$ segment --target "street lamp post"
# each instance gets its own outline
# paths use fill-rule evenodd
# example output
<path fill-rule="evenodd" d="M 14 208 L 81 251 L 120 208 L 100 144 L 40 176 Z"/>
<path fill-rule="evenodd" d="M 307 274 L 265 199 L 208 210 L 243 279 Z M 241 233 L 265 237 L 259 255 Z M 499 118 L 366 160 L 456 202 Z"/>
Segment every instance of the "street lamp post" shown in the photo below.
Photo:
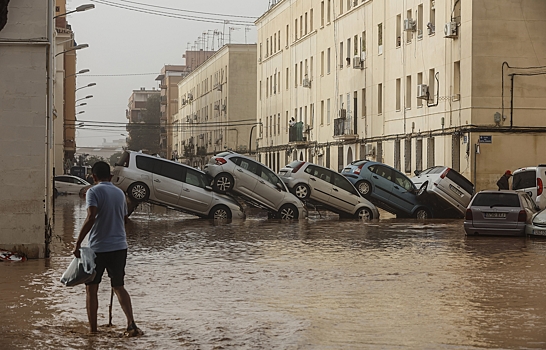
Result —
<path fill-rule="evenodd" d="M 77 102 L 81 100 L 88 99 L 93 97 L 93 95 L 87 95 L 87 96 L 76 100 L 75 102 Z"/>
<path fill-rule="evenodd" d="M 80 44 L 75 46 L 74 46 L 64 51 L 58 53 L 53 57 L 56 57 L 61 54 L 63 54 L 67 52 L 78 50 L 89 47 L 89 45 L 87 44 Z"/>
<path fill-rule="evenodd" d="M 69 11 L 65 13 L 57 15 L 53 17 L 54 19 L 60 17 L 65 16 L 72 13 L 77 12 L 81 12 L 89 10 L 95 8 L 95 5 L 93 4 L 85 4 L 77 7 L 75 10 Z"/>
<path fill-rule="evenodd" d="M 96 83 L 89 83 L 88 85 L 81 87 L 78 88 L 74 91 L 77 91 L 84 88 L 89 87 L 91 87 L 97 85 Z"/>
<path fill-rule="evenodd" d="M 65 79 L 73 76 L 77 76 L 77 75 L 86 73 L 90 71 L 89 69 L 83 69 L 81 70 L 76 73 L 66 76 Z"/>

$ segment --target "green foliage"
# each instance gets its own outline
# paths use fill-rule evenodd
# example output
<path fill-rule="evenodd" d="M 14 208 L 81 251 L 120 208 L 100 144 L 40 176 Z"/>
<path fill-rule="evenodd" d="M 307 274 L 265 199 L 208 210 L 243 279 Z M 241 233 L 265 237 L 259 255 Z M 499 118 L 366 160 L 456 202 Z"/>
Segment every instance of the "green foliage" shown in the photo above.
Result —
<path fill-rule="evenodd" d="M 160 119 L 161 115 L 160 108 L 160 95 L 153 95 L 147 99 L 146 109 L 143 113 L 143 118 L 141 123 L 133 123 L 127 124 L 127 130 L 129 133 L 128 149 L 137 151 L 141 150 L 145 150 L 151 153 L 159 153 L 160 147 Z"/>
<path fill-rule="evenodd" d="M 106 160 L 102 157 L 94 155 L 91 155 L 85 159 L 85 164 L 83 165 L 88 165 L 92 167 L 96 162 L 100 161 L 104 161 Z"/>
<path fill-rule="evenodd" d="M 113 167 L 120 158 L 122 156 L 123 152 L 117 152 L 110 156 L 109 160 L 109 164 Z"/>

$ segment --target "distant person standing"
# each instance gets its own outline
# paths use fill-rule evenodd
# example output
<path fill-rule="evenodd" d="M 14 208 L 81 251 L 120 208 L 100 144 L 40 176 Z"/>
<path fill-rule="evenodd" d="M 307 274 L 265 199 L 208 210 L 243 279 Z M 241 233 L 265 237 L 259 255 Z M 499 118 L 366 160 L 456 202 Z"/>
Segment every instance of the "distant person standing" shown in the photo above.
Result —
<path fill-rule="evenodd" d="M 512 175 L 510 170 L 506 170 L 506 171 L 500 178 L 497 182 L 498 190 L 509 190 L 509 180 Z"/>
<path fill-rule="evenodd" d="M 93 281 L 86 283 L 86 306 L 91 333 L 97 333 L 98 288 L 105 270 L 107 270 L 111 285 L 127 318 L 127 331 L 123 334 L 129 337 L 141 335 L 142 331 L 138 328 L 134 322 L 131 299 L 124 287 L 124 280 L 127 252 L 127 246 L 125 224 L 127 220 L 127 207 L 124 192 L 111 183 L 110 167 L 107 163 L 100 161 L 93 165 L 92 170 L 93 179 L 96 184 L 88 190 L 86 195 L 87 215 L 79 234 L 73 253 L 76 257 L 80 257 L 80 246 L 85 237 L 89 232 L 89 247 L 96 253 L 96 276 Z"/>

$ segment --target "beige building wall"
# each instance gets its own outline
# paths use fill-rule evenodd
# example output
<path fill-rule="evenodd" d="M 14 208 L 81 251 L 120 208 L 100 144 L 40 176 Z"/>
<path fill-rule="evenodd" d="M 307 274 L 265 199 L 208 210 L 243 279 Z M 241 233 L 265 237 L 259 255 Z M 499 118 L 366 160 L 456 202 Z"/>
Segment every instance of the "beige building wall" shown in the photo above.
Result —
<path fill-rule="evenodd" d="M 52 7 L 52 3 L 45 1 L 39 2 L 22 0 L 9 3 L 7 24 L 0 32 L 0 65 L 2 79 L 0 79 L 0 118 L 2 126 L 0 130 L 0 161 L 2 168 L 0 180 L 3 186 L 0 196 L 0 248 L 24 253 L 31 258 L 41 258 L 46 256 L 46 243 L 48 239 L 51 218 L 50 197 L 46 195 L 47 184 L 52 182 L 46 161 L 48 148 L 46 144 L 48 108 L 46 95 L 47 81 L 48 24 L 47 20 L 48 4 Z"/>
<path fill-rule="evenodd" d="M 202 167 L 211 155 L 224 150 L 229 149 L 242 153 L 249 152 L 250 131 L 256 124 L 256 44 L 230 44 L 224 46 L 178 84 L 178 95 L 179 109 L 174 124 L 178 134 L 173 138 L 178 142 L 173 146 L 188 164 Z"/>
<path fill-rule="evenodd" d="M 514 123 L 511 129 L 507 118 L 495 123 L 495 113 L 507 116 L 509 111 L 510 73 L 518 70 L 504 69 L 504 113 L 502 107 L 502 62 L 506 61 L 512 66 L 527 67 L 544 65 L 545 45 L 541 37 L 546 21 L 538 14 L 544 14 L 545 2 L 537 0 L 517 4 L 508 0 L 419 1 L 415 0 L 355 1 L 281 0 L 255 22 L 258 28 L 258 120 L 263 126 L 259 142 L 260 160 L 276 170 L 293 159 L 298 158 L 324 165 L 339 171 L 347 163 L 362 158 L 383 161 L 410 175 L 415 171 L 435 165 L 446 165 L 458 170 L 472 181 L 476 180 L 478 189 L 494 187 L 496 180 L 505 170 L 543 162 L 537 150 L 542 146 L 543 132 L 540 117 L 546 106 L 544 98 L 545 75 L 529 77 L 515 76 Z M 291 141 L 288 120 L 293 117 L 304 124 L 302 140 Z M 526 151 L 524 157 L 505 157 L 510 151 L 508 140 L 522 146 Z M 483 145 L 475 160 L 474 153 L 478 136 L 493 136 L 492 143 Z M 444 25 L 451 22 L 454 30 L 445 34 Z"/>

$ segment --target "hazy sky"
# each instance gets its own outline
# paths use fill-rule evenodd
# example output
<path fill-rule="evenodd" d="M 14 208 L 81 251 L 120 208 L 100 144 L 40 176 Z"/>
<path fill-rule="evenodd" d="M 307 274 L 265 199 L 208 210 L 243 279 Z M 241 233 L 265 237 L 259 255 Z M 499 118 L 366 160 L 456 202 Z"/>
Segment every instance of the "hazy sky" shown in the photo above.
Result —
<path fill-rule="evenodd" d="M 203 0 L 199 1 L 179 0 L 67 0 L 67 11 L 73 10 L 79 5 L 91 3 L 95 5 L 95 9 L 68 15 L 68 21 L 72 26 L 77 44 L 86 44 L 90 46 L 77 52 L 77 70 L 90 69 L 89 73 L 78 75 L 77 88 L 93 83 L 98 85 L 81 89 L 76 92 L 77 100 L 90 94 L 94 97 L 77 103 L 87 102 L 86 106 L 78 107 L 76 113 L 84 109 L 85 113 L 77 115 L 78 121 L 99 121 L 123 123 L 127 122 L 125 115 L 129 98 L 133 90 L 143 87 L 149 89 L 153 87 L 158 88 L 158 83 L 155 79 L 165 64 L 184 64 L 183 53 L 187 50 L 198 48 L 207 49 L 203 44 L 196 46 L 199 37 L 203 37 L 204 32 L 220 31 L 225 33 L 225 43 L 228 43 L 228 34 L 231 33 L 231 43 L 246 43 L 256 43 L 256 30 L 254 26 L 247 27 L 235 25 L 233 21 L 253 22 L 267 10 L 270 0 Z M 78 129 L 76 137 L 77 146 L 97 146 L 103 143 L 103 138 L 108 141 L 124 138 L 126 133 L 125 126 L 102 128 L 87 126 Z M 185 16 L 200 17 L 195 20 L 173 18 L 167 16 Z M 142 11 L 162 11 L 162 16 L 141 12 Z M 212 49 L 212 34 L 208 39 L 208 50 Z M 214 49 L 218 50 L 218 37 L 214 38 Z M 124 9 L 115 6 L 129 7 L 139 11 Z M 204 22 L 213 20 L 221 23 Z M 232 22 L 223 24 L 224 19 Z M 150 4 L 155 7 L 146 6 L 141 4 Z M 92 128 L 101 130 L 85 130 Z M 194 11 L 184 12 L 178 10 Z"/>

